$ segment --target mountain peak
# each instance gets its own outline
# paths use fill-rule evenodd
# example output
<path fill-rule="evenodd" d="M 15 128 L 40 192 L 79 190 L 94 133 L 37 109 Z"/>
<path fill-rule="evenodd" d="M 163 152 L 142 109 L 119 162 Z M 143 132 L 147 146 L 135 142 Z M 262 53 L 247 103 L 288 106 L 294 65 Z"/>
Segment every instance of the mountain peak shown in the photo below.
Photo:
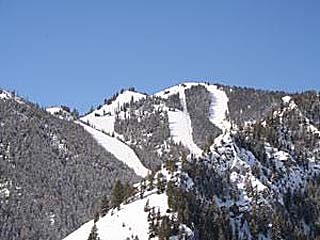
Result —
<path fill-rule="evenodd" d="M 320 165 L 319 96 L 315 93 L 291 94 L 246 88 L 232 87 L 202 82 L 184 82 L 150 95 L 139 93 L 133 89 L 121 90 L 91 112 L 79 119 L 70 118 L 70 109 L 64 106 L 49 107 L 46 111 L 63 120 L 51 116 L 36 105 L 26 101 L 25 104 L 0 100 L 0 159 L 8 174 L 0 178 L 0 200 L 6 212 L 16 213 L 10 220 L 18 230 L 25 222 L 19 216 L 31 218 L 28 237 L 37 239 L 51 237 L 55 239 L 87 239 L 98 235 L 102 240 L 131 239 L 274 239 L 274 234 L 280 232 L 286 233 L 292 239 L 315 239 L 319 213 L 313 209 L 320 209 L 319 192 Z M 6 226 L 0 233 L 0 237 L 6 239 L 13 234 L 11 226 Z M 13 98 L 11 94 L 1 91 L 1 99 Z M 16 201 L 31 207 L 16 208 Z M 32 174 L 21 174 L 21 170 L 32 171 Z M 34 211 L 41 220 L 40 225 L 35 217 Z M 30 191 L 30 186 L 35 186 L 34 190 Z"/>

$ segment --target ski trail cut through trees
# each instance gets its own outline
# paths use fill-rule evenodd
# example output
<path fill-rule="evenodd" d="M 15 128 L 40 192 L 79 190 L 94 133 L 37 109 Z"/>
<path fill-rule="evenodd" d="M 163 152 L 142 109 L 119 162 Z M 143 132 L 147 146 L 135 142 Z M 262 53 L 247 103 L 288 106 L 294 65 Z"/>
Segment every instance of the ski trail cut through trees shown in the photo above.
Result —
<path fill-rule="evenodd" d="M 117 159 L 121 161 L 134 171 L 138 176 L 145 177 L 148 175 L 149 170 L 143 166 L 140 160 L 132 149 L 124 143 L 117 139 L 101 132 L 95 129 L 80 122 L 76 122 L 79 124 L 95 138 L 99 144 L 103 147 L 109 152 L 114 155 Z"/>

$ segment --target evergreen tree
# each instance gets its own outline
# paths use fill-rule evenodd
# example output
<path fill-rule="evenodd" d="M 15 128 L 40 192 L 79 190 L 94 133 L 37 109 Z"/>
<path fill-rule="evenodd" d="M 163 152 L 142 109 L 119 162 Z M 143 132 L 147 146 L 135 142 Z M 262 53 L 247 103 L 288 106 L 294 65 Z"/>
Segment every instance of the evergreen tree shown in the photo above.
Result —
<path fill-rule="evenodd" d="M 159 240 L 167 240 L 169 239 L 171 235 L 171 231 L 170 220 L 168 216 L 164 216 L 162 219 L 159 229 Z"/>
<path fill-rule="evenodd" d="M 273 213 L 272 217 L 271 232 L 271 240 L 281 240 L 283 239 L 281 235 L 281 227 L 280 218 L 278 214 L 277 213 Z"/>
<path fill-rule="evenodd" d="M 164 192 L 164 190 L 165 192 L 166 182 L 162 173 L 158 173 L 157 178 L 157 193 L 160 194 Z"/>
<path fill-rule="evenodd" d="M 98 230 L 95 223 L 94 224 L 94 225 L 91 230 L 90 234 L 88 238 L 88 240 L 100 240 L 100 238 L 98 236 Z"/>
<path fill-rule="evenodd" d="M 100 217 L 100 216 L 99 212 L 96 212 L 94 216 L 94 223 L 98 222 L 98 221 Z"/>
<path fill-rule="evenodd" d="M 144 193 L 146 189 L 146 183 L 145 179 L 142 179 L 140 182 L 140 198 L 142 199 L 144 197 Z"/>
<path fill-rule="evenodd" d="M 147 190 L 150 191 L 154 189 L 154 175 L 152 174 L 148 174 L 147 178 L 148 180 L 148 185 Z"/>
<path fill-rule="evenodd" d="M 120 205 L 124 199 L 124 189 L 123 185 L 120 180 L 117 180 L 113 189 L 112 194 L 112 200 L 111 198 L 112 206 L 113 208 L 117 208 L 120 209 Z"/>
<path fill-rule="evenodd" d="M 123 189 L 124 194 L 123 196 L 123 200 L 125 200 L 125 203 L 128 203 L 130 197 L 133 196 L 135 192 L 135 188 L 130 184 L 128 183 L 130 182 L 126 182 L 124 186 L 123 185 L 124 191 Z"/>
<path fill-rule="evenodd" d="M 148 199 L 145 205 L 144 210 L 146 212 L 148 212 L 150 209 L 149 203 L 149 199 Z"/>
<path fill-rule="evenodd" d="M 77 119 L 78 119 L 80 114 L 79 113 L 79 112 L 75 107 L 72 112 L 72 116 Z"/>
<path fill-rule="evenodd" d="M 104 196 L 101 202 L 101 215 L 104 216 L 107 214 L 110 208 L 110 203 L 108 198 L 106 197 L 108 196 Z"/>

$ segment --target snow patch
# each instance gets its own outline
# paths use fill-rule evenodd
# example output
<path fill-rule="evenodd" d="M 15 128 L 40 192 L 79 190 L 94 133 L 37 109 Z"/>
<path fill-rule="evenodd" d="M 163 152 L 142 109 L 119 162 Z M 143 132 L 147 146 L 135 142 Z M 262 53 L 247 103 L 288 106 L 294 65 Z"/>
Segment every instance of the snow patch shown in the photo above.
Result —
<path fill-rule="evenodd" d="M 9 182 L 7 181 L 3 183 L 0 183 L 0 197 L 3 198 L 8 198 L 10 196 L 10 192 L 8 188 L 9 186 Z"/>
<path fill-rule="evenodd" d="M 54 115 L 59 113 L 63 111 L 65 111 L 60 107 L 48 107 L 50 108 L 46 108 L 46 111 L 51 114 Z"/>
<path fill-rule="evenodd" d="M 281 151 L 277 151 L 274 155 L 274 157 L 280 161 L 288 161 L 286 160 L 290 159 L 290 155 L 289 154 L 285 152 L 280 150 Z"/>
<path fill-rule="evenodd" d="M 0 90 L 0 99 L 6 100 L 12 98 L 12 96 L 9 92 L 2 90 Z"/>
<path fill-rule="evenodd" d="M 282 101 L 286 104 L 290 102 L 292 98 L 290 97 L 292 96 L 284 96 L 283 98 L 282 96 Z"/>

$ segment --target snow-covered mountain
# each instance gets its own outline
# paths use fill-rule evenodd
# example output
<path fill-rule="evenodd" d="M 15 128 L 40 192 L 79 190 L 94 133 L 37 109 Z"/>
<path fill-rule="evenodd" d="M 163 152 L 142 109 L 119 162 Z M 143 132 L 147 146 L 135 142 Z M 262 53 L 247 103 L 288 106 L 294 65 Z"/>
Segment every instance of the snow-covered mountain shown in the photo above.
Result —
<path fill-rule="evenodd" d="M 151 95 L 135 93 L 136 99 L 128 101 L 127 92 L 118 95 L 110 102 L 80 119 L 87 124 L 119 139 L 134 151 L 142 164 L 153 172 L 135 186 L 132 195 L 122 198 L 123 202 L 118 208 L 113 206 L 114 195 L 110 195 L 110 201 L 106 213 L 90 221 L 68 236 L 65 240 L 84 239 L 112 239 L 307 239 L 313 239 L 318 235 L 315 223 L 320 215 L 307 213 L 318 206 L 313 197 L 307 195 L 307 200 L 302 200 L 315 186 L 320 171 L 319 158 L 320 140 L 318 115 L 310 112 L 310 108 L 319 109 L 319 93 L 309 92 L 298 94 L 291 94 L 200 83 L 183 83 Z M 110 115 L 102 111 L 109 108 Z M 306 207 L 304 211 L 298 210 L 302 206 Z"/>
<path fill-rule="evenodd" d="M 195 83 L 184 83 L 164 90 L 158 93 L 152 95 L 148 95 L 126 90 L 119 94 L 116 94 L 113 100 L 105 104 L 100 106 L 95 110 L 85 116 L 81 117 L 81 121 L 89 125 L 94 128 L 110 135 L 113 135 L 123 140 L 125 140 L 123 135 L 119 133 L 115 130 L 115 125 L 117 121 L 128 118 L 129 114 L 126 107 L 139 101 L 145 109 L 148 99 L 158 99 L 159 103 L 153 105 L 152 107 L 156 107 L 167 115 L 170 132 L 169 137 L 177 144 L 181 144 L 191 152 L 199 156 L 202 154 L 202 150 L 197 146 L 193 140 L 193 131 L 186 101 L 185 90 L 189 89 L 194 86 L 202 86 L 207 90 L 210 95 L 210 104 L 209 113 L 207 117 L 213 125 L 217 126 L 225 131 L 230 128 L 230 123 L 226 119 L 228 108 L 228 99 L 224 91 L 218 89 L 217 86 L 208 84 L 193 82 Z M 181 109 L 171 108 L 166 103 L 169 98 L 179 96 L 178 101 L 182 108 Z M 137 109 L 138 113 L 142 109 Z"/>
<path fill-rule="evenodd" d="M 320 177 L 320 103 L 319 92 L 312 91 L 293 94 L 227 86 L 207 83 L 188 82 L 176 85 L 152 94 L 139 93 L 132 88 L 115 94 L 89 113 L 79 118 L 66 107 L 48 108 L 47 111 L 64 124 L 72 128 L 67 140 L 61 139 L 62 134 L 55 134 L 53 143 L 61 152 L 72 148 L 72 154 L 77 154 L 76 148 L 70 147 L 74 132 L 93 139 L 104 152 L 90 157 L 96 161 L 93 166 L 98 168 L 110 162 L 106 157 L 101 159 L 101 155 L 109 154 L 113 166 L 115 160 L 120 167 L 119 173 L 123 174 L 127 168 L 129 173 L 135 175 L 126 183 L 127 176 L 112 177 L 113 183 L 103 191 L 101 177 L 107 176 L 109 167 L 96 179 L 95 173 L 86 173 L 86 184 L 81 179 L 81 189 L 73 203 L 82 202 L 88 187 L 90 190 L 92 205 L 89 212 L 78 207 L 69 212 L 73 223 L 72 227 L 64 226 L 64 232 L 58 236 L 63 236 L 65 240 L 98 239 L 102 240 L 125 239 L 314 239 L 320 235 Z M 47 213 L 52 226 L 57 228 L 63 218 L 56 212 Z M 0 181 L 0 195 L 7 196 L 10 181 Z M 10 101 L 10 94 L 1 91 L 2 102 Z M 69 179 L 74 175 L 73 171 L 66 173 Z M 90 145 L 86 144 L 82 149 L 90 149 Z M 41 238 L 45 235 L 29 235 Z M 42 119 L 49 116 L 40 114 Z M 119 171 L 111 167 L 113 173 Z M 56 123 L 54 129 L 60 129 Z M 77 187 L 78 183 L 72 181 Z"/>

